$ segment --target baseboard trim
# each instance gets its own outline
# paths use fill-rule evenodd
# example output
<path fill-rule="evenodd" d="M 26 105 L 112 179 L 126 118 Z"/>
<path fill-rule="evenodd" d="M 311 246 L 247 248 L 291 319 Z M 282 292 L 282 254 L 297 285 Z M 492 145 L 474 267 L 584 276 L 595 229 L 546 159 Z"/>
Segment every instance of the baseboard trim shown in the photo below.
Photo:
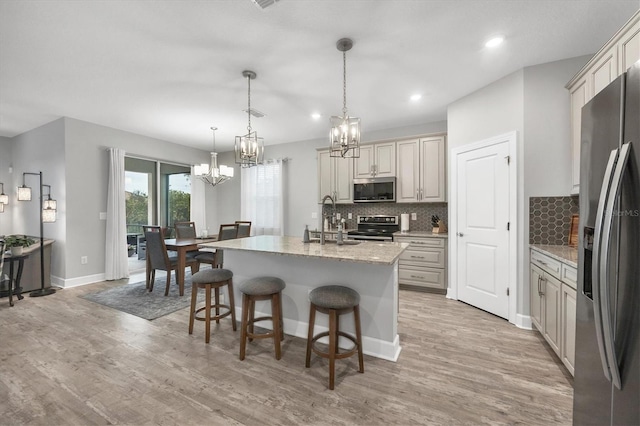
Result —
<path fill-rule="evenodd" d="M 528 315 L 517 314 L 516 317 L 516 321 L 515 325 L 519 328 L 530 330 L 534 329 L 533 328 L 531 317 Z"/>
<path fill-rule="evenodd" d="M 105 281 L 105 273 L 100 273 L 102 274 L 97 274 L 80 277 L 73 278 L 69 279 L 65 279 L 51 275 L 51 284 L 58 287 L 65 288 L 69 288 L 81 286 L 91 284 L 98 282 Z"/>

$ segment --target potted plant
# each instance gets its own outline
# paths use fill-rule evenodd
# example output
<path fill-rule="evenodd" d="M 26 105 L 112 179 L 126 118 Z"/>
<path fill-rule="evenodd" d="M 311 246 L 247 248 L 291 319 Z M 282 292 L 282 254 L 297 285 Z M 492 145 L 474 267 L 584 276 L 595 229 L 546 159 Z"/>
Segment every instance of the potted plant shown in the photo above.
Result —
<path fill-rule="evenodd" d="M 128 244 L 128 256 L 130 257 L 134 255 L 135 254 L 136 246 L 132 244 Z"/>
<path fill-rule="evenodd" d="M 35 240 L 25 235 L 11 235 L 4 238 L 6 247 L 10 247 L 12 256 L 17 256 L 22 255 L 24 246 L 25 248 L 35 243 Z"/>

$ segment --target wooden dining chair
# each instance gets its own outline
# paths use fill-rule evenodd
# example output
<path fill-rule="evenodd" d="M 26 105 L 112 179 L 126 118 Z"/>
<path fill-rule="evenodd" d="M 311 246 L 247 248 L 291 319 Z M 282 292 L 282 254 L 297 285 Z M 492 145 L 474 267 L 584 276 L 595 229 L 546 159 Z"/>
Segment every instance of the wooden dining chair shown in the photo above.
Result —
<path fill-rule="evenodd" d="M 204 252 L 196 256 L 196 259 L 201 263 L 205 263 L 209 264 L 214 268 L 222 268 L 223 264 L 223 251 L 220 249 L 216 249 L 216 252 Z M 239 225 L 236 223 L 232 224 L 221 224 L 220 226 L 217 240 L 219 241 L 237 238 L 238 234 L 238 229 Z"/>
<path fill-rule="evenodd" d="M 167 272 L 165 296 L 168 296 L 171 282 L 171 271 L 177 270 L 178 258 L 176 254 L 169 255 L 165 243 L 164 239 L 165 234 L 164 229 L 158 226 L 143 226 L 143 230 L 146 240 L 146 253 L 147 259 L 146 286 L 151 293 L 155 280 L 155 274 L 156 270 L 162 270 Z M 186 266 L 190 266 L 192 275 L 199 271 L 199 262 L 194 258 L 186 258 Z"/>
<path fill-rule="evenodd" d="M 251 236 L 250 235 L 252 222 L 250 221 L 235 221 L 235 223 L 239 225 L 238 228 L 237 238 L 242 238 Z"/>

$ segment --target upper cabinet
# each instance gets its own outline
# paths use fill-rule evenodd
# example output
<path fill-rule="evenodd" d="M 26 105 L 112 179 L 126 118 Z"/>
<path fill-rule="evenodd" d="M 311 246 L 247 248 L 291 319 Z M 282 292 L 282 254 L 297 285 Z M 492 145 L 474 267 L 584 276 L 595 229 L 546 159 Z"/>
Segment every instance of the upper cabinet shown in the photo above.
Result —
<path fill-rule="evenodd" d="M 570 93 L 571 145 L 572 163 L 572 193 L 576 195 L 579 191 L 580 170 L 581 112 L 582 107 L 592 98 L 612 81 L 624 72 L 640 58 L 640 9 L 627 23 L 623 28 L 619 30 L 609 42 L 599 50 L 596 54 L 572 79 L 566 86 Z"/>
<path fill-rule="evenodd" d="M 335 202 L 344 204 L 353 202 L 353 186 L 352 182 L 353 176 L 353 160 L 349 158 L 344 158 L 330 157 L 330 150 L 322 150 L 318 152 L 318 200 L 320 203 L 325 195 L 331 195 Z"/>
<path fill-rule="evenodd" d="M 397 178 L 396 199 L 398 203 L 419 202 L 446 202 L 446 195 L 445 155 L 447 138 L 443 135 L 397 142 Z"/>
<path fill-rule="evenodd" d="M 364 145 L 360 147 L 360 157 L 354 160 L 354 178 L 387 177 L 392 177 L 396 176 L 396 142 L 386 142 L 370 145 Z"/>

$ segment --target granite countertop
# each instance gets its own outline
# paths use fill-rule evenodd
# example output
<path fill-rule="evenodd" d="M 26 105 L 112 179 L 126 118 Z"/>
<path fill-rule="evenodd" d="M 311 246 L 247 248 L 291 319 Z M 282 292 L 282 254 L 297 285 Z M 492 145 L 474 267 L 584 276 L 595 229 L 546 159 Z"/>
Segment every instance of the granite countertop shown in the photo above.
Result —
<path fill-rule="evenodd" d="M 363 241 L 354 245 L 350 244 L 338 245 L 334 243 L 329 243 L 322 245 L 316 242 L 308 243 L 303 243 L 301 237 L 279 236 L 255 236 L 249 237 L 201 244 L 200 247 L 217 248 L 228 250 L 240 250 L 269 253 L 273 254 L 335 260 L 347 262 L 390 265 L 397 261 L 400 255 L 409 245 L 405 243 Z"/>
<path fill-rule="evenodd" d="M 578 258 L 578 251 L 576 247 L 571 247 L 563 245 L 554 245 L 534 244 L 530 244 L 530 248 L 534 249 L 543 253 L 559 261 L 574 267 L 577 268 Z"/>
<path fill-rule="evenodd" d="M 412 231 L 404 232 L 398 231 L 393 234 L 395 238 L 396 237 L 406 236 L 409 237 L 420 237 L 441 238 L 448 238 L 448 234 L 446 233 L 434 233 L 426 231 Z"/>

